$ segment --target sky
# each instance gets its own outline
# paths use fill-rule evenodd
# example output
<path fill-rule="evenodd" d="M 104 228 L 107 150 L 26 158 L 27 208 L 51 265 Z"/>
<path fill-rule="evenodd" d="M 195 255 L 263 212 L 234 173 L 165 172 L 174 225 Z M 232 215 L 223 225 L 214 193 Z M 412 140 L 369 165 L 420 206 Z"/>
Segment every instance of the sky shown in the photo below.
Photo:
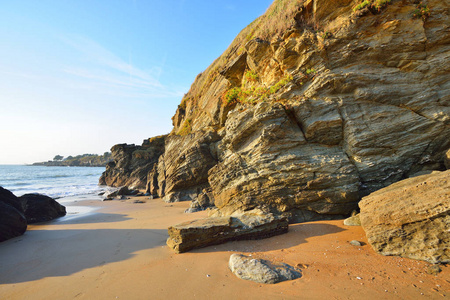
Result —
<path fill-rule="evenodd" d="M 53 0 L 25 0 L 9 1 L 3 0 L 0 6 L 0 164 L 26 164 L 53 159 L 54 155 L 71 156 L 88 153 L 102 154 L 118 143 L 141 144 L 144 139 L 154 136 L 169 133 L 172 128 L 171 117 L 197 75 L 204 70 L 225 51 L 236 35 L 270 6 L 272 0 Z"/>

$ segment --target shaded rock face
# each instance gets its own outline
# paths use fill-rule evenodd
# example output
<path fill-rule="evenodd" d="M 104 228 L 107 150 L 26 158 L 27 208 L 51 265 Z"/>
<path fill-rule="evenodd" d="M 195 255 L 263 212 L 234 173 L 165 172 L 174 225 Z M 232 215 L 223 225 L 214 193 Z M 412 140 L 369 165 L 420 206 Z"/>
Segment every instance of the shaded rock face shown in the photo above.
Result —
<path fill-rule="evenodd" d="M 198 195 L 196 199 L 192 201 L 190 207 L 184 212 L 188 213 L 192 213 L 205 210 L 211 208 L 215 208 L 215 202 L 212 193 L 211 189 L 203 189 L 202 193 Z"/>
<path fill-rule="evenodd" d="M 0 186 L 0 242 L 22 235 L 26 231 L 27 227 L 27 222 L 25 217 L 20 203 L 17 197 L 8 190 Z"/>
<path fill-rule="evenodd" d="M 156 162 L 157 164 L 159 156 L 164 152 L 164 141 L 166 136 L 161 136 L 145 140 L 141 146 L 119 144 L 112 147 L 111 150 L 113 161 L 107 164 L 106 169 L 99 180 L 99 184 L 117 187 L 126 186 L 135 189 L 146 189 L 147 187 L 148 175 Z"/>
<path fill-rule="evenodd" d="M 236 276 L 242 279 L 254 281 L 260 283 L 269 284 L 273 284 L 284 281 L 297 279 L 302 276 L 301 270 L 293 267 L 284 263 L 273 263 L 266 260 L 257 259 L 240 254 L 231 254 L 229 262 L 229 268 Z"/>
<path fill-rule="evenodd" d="M 197 248 L 224 243 L 229 241 L 251 239 L 262 239 L 288 232 L 288 221 L 284 218 L 276 217 L 269 213 L 265 215 L 259 211 L 250 211 L 243 214 L 232 216 L 201 219 L 183 223 L 168 228 L 169 236 L 166 244 L 177 253 L 182 253 Z"/>
<path fill-rule="evenodd" d="M 376 251 L 384 255 L 394 255 L 427 261 L 431 263 L 450 263 L 450 170 L 442 172 L 437 172 L 403 180 L 364 197 L 359 204 L 361 211 L 360 216 L 361 224 L 365 231 L 369 242 Z"/>
<path fill-rule="evenodd" d="M 56 218 L 61 217 L 66 215 L 66 208 L 60 204 L 52 198 L 44 195 L 38 194 L 26 194 L 18 198 L 20 202 L 24 212 L 26 219 L 29 224 L 47 221 L 52 220 Z"/>

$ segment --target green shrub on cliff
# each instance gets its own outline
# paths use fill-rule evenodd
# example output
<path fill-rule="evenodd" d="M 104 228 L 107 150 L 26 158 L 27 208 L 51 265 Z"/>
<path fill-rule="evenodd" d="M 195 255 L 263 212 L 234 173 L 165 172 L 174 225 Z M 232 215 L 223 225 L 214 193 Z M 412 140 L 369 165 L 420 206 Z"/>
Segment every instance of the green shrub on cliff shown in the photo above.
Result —
<path fill-rule="evenodd" d="M 284 77 L 278 82 L 270 88 L 270 93 L 273 94 L 277 92 L 282 88 L 287 85 L 287 83 L 291 82 L 293 79 L 293 77 L 289 74 Z"/>
<path fill-rule="evenodd" d="M 236 103 L 249 103 L 254 104 L 262 100 L 266 99 L 271 95 L 277 93 L 280 89 L 284 87 L 293 80 L 293 77 L 289 74 L 281 79 L 275 84 L 270 87 L 255 87 L 253 86 L 247 89 L 239 87 L 235 87 L 228 90 L 225 93 L 222 97 L 223 102 L 228 105 Z"/>
<path fill-rule="evenodd" d="M 178 132 L 177 133 L 178 135 L 182 135 L 182 136 L 190 134 L 192 130 L 191 123 L 191 119 L 189 118 L 185 120 L 182 126 Z"/>
<path fill-rule="evenodd" d="M 429 16 L 430 16 L 430 12 L 428 7 L 421 2 L 417 5 L 417 7 L 415 11 L 414 10 L 413 17 L 416 18 L 420 18 L 424 21 L 426 21 Z"/>
<path fill-rule="evenodd" d="M 247 70 L 249 71 L 245 72 L 244 76 L 247 82 L 255 83 L 258 82 L 259 76 L 257 73 L 251 70 Z"/>
<path fill-rule="evenodd" d="M 360 1 L 360 3 L 352 9 L 355 11 L 361 10 L 365 8 L 368 8 L 374 12 L 374 11 L 378 12 L 380 11 L 390 3 L 393 1 L 391 0 L 363 0 L 365 1 Z"/>

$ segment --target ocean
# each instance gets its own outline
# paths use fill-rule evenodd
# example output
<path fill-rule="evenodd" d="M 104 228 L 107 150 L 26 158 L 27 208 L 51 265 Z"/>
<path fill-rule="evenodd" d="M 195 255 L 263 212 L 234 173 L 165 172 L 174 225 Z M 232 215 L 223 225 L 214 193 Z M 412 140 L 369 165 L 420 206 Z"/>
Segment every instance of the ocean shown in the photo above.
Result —
<path fill-rule="evenodd" d="M 103 186 L 98 186 L 98 181 L 102 173 L 106 169 L 103 167 L 53 167 L 37 166 L 15 165 L 0 165 L 0 185 L 14 193 L 17 197 L 29 193 L 38 193 L 46 195 L 58 200 L 61 203 L 77 200 L 101 200 L 99 193 L 110 188 Z"/>

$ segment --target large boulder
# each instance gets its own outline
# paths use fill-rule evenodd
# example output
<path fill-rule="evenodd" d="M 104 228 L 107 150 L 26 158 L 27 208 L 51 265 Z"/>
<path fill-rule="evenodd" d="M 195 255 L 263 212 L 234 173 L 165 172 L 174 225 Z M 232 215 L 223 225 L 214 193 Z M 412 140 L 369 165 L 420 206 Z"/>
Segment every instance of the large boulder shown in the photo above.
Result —
<path fill-rule="evenodd" d="M 284 281 L 297 279 L 302 276 L 301 270 L 284 263 L 274 263 L 266 260 L 253 258 L 240 254 L 231 254 L 229 261 L 229 268 L 236 276 L 242 279 L 254 281 L 258 283 L 273 284 Z"/>
<path fill-rule="evenodd" d="M 262 213 L 261 211 L 255 210 L 238 215 L 225 217 L 218 217 L 202 219 L 186 222 L 168 228 L 169 236 L 166 244 L 177 253 L 182 253 L 197 248 L 224 243 L 230 241 L 252 239 L 262 239 L 288 232 L 288 221 L 284 218 L 274 216 L 269 213 Z"/>
<path fill-rule="evenodd" d="M 27 221 L 23 213 L 23 210 L 19 201 L 17 197 L 12 193 L 8 190 L 0 186 L 0 242 L 7 240 L 14 237 L 22 235 L 26 231 L 27 225 Z"/>
<path fill-rule="evenodd" d="M 359 205 L 361 209 L 360 216 L 361 224 L 365 231 L 369 242 L 376 251 L 384 255 L 394 255 L 427 261 L 433 263 L 450 263 L 450 170 L 442 172 L 435 172 L 431 174 L 414 177 L 396 183 L 371 194 L 363 198 Z"/>
<path fill-rule="evenodd" d="M 52 198 L 44 195 L 38 194 L 26 194 L 18 198 L 23 208 L 26 219 L 29 224 L 34 223 L 47 221 L 52 220 L 56 218 L 61 217 L 66 215 L 66 208 L 60 204 Z"/>

